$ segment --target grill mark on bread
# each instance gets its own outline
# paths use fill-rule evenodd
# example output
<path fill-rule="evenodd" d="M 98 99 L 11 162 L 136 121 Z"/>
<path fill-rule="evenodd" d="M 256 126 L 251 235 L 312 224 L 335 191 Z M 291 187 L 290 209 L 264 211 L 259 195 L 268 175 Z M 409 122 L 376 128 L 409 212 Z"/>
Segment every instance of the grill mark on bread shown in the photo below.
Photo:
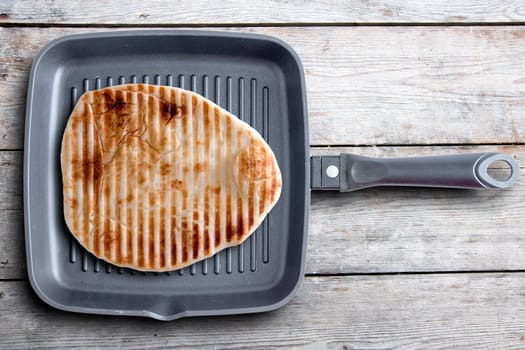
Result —
<path fill-rule="evenodd" d="M 98 205 L 97 210 L 98 208 L 98 213 L 96 212 L 94 213 L 93 222 L 94 229 L 93 240 L 93 251 L 95 255 L 103 255 L 101 235 L 100 228 L 101 230 L 101 224 L 100 218 L 104 215 L 105 211 L 105 203 L 102 191 L 102 188 L 104 183 L 103 178 L 104 174 L 103 161 L 103 157 L 100 139 L 100 135 L 97 126 L 96 122 L 93 120 L 94 127 L 97 134 L 97 141 L 99 141 L 98 145 L 101 151 L 94 154 L 98 154 L 99 160 L 95 162 L 94 178 L 101 182 L 97 183 L 96 202 Z M 97 168 L 100 168 L 101 173 L 100 176 L 97 176 Z M 88 105 L 90 109 L 91 109 L 91 105 Z M 100 166 L 95 165 L 100 163 Z"/>
<path fill-rule="evenodd" d="M 167 254 L 166 262 L 167 266 L 175 266 L 177 262 L 177 251 L 176 228 L 176 213 L 175 211 L 177 203 L 177 194 L 171 186 L 172 178 L 169 176 L 170 186 L 171 190 L 167 190 L 168 195 L 169 211 L 169 217 L 166 218 L 168 228 L 166 234 L 166 256 Z M 177 168 L 175 151 L 168 154 L 169 162 L 174 168 Z M 170 148 L 175 146 L 175 129 L 168 133 L 169 137 Z M 170 89 L 170 96 L 172 96 L 172 100 L 178 101 L 178 94 L 172 89 Z M 175 128 L 178 123 L 176 119 L 174 122 Z M 173 174 L 177 175 L 176 171 L 169 174 Z"/>
<path fill-rule="evenodd" d="M 170 253 L 171 257 L 170 262 L 169 261 L 170 266 L 174 266 L 177 264 L 178 258 L 177 250 L 178 246 L 176 235 L 177 229 L 176 230 L 177 224 L 175 210 L 175 205 L 170 208 L 171 213 L 170 218 L 170 224 L 171 228 L 170 233 L 169 235 L 171 244 L 170 245 L 171 249 Z"/>
<path fill-rule="evenodd" d="M 161 207 L 161 216 L 163 232 L 162 236 L 164 238 L 161 245 L 163 253 L 161 260 L 161 267 L 166 267 L 171 265 L 171 251 L 170 247 L 171 243 L 171 210 L 172 206 L 171 195 L 172 191 L 169 188 L 171 177 L 170 171 L 166 174 L 161 174 L 164 180 L 164 188 L 165 206 Z M 172 145 L 172 137 L 173 133 L 170 129 L 167 135 L 168 148 L 171 149 Z M 173 90 L 166 90 L 162 89 L 161 91 L 168 91 L 169 95 L 169 100 L 171 101 L 175 100 L 172 97 Z M 169 161 L 163 164 L 170 164 Z M 168 157 L 172 157 L 169 154 Z"/>
<path fill-rule="evenodd" d="M 245 183 L 241 181 L 240 186 L 238 186 L 239 195 L 235 196 L 237 204 L 237 223 L 235 229 L 235 238 L 238 242 L 241 239 L 243 231 L 245 212 L 243 203 L 246 201 L 243 197 L 245 187 Z M 236 135 L 236 148 L 237 150 L 241 149 L 241 137 L 242 135 L 241 130 L 237 130 Z M 236 219 L 232 215 L 232 221 Z"/>
<path fill-rule="evenodd" d="M 112 205 L 112 217 L 115 233 L 112 242 L 112 251 L 111 255 L 113 263 L 120 264 L 123 256 L 122 252 L 123 248 L 122 245 L 125 240 L 123 237 L 127 231 L 122 229 L 125 224 L 125 216 L 124 218 L 124 222 L 120 222 L 123 207 L 122 201 L 119 201 L 122 188 L 121 179 L 121 175 L 117 166 L 114 163 L 110 172 L 112 174 L 111 179 L 111 197 L 109 201 Z M 115 138 L 114 142 L 111 146 L 115 148 L 114 155 L 121 150 L 120 146 L 123 139 Z M 125 152 L 123 152 L 122 156 L 125 162 Z M 125 165 L 121 171 L 125 171 Z M 117 100 L 122 101 L 120 96 Z"/>
<path fill-rule="evenodd" d="M 244 224 L 249 226 L 247 227 L 252 227 L 254 222 L 254 217 L 256 214 L 254 210 L 255 192 L 255 186 L 254 182 L 250 182 L 248 185 L 248 194 L 246 200 L 248 201 L 247 206 L 248 207 L 247 212 L 247 222 Z"/>
<path fill-rule="evenodd" d="M 194 181 L 192 188 L 192 207 L 193 211 L 192 218 L 193 222 L 192 229 L 192 259 L 195 260 L 198 256 L 199 251 L 200 235 L 199 212 L 200 212 L 199 203 L 199 191 L 195 191 L 195 187 L 197 186 L 199 179 L 197 169 L 199 162 L 199 127 L 197 121 L 198 117 L 202 117 L 203 109 L 193 105 L 198 103 L 196 97 L 192 95 L 192 109 L 195 111 L 191 117 L 192 133 L 191 141 L 192 149 L 192 162 L 191 162 L 193 169 L 191 176 Z M 201 115 L 196 115 L 200 112 Z"/>
<path fill-rule="evenodd" d="M 125 208 L 126 216 L 126 228 L 127 226 L 126 235 L 126 241 L 123 245 L 124 250 L 122 254 L 125 256 L 127 264 L 134 264 L 133 251 L 133 234 L 134 228 L 133 223 L 132 212 L 126 200 Z M 129 187 L 128 185 L 126 191 L 129 191 Z"/>
<path fill-rule="evenodd" d="M 108 219 L 104 219 L 102 220 L 103 224 L 103 228 L 101 234 L 103 238 L 103 248 L 102 253 L 106 256 L 108 260 L 111 260 L 111 232 L 110 223 Z M 107 212 L 110 209 L 106 209 Z M 108 206 L 106 205 L 106 207 L 110 207 Z"/>
<path fill-rule="evenodd" d="M 113 259 L 112 257 L 112 262 L 116 263 L 120 263 L 121 259 L 121 249 L 122 231 L 122 227 L 118 222 L 116 223 L 115 224 L 115 234 L 113 238 L 112 236 L 112 253 Z"/>
<path fill-rule="evenodd" d="M 82 139 L 82 131 L 83 119 L 79 116 L 78 126 L 76 131 L 77 135 L 76 137 L 79 141 L 76 146 L 73 158 L 82 166 L 83 165 L 82 152 L 82 148 L 83 144 Z M 82 218 L 84 205 L 83 203 L 79 209 L 79 213 L 75 216 L 79 218 L 75 223 L 76 230 L 80 232 L 78 239 L 82 244 L 83 242 L 84 233 L 82 229 L 83 220 L 83 216 Z M 81 198 L 82 194 L 82 184 L 80 176 L 82 176 L 85 174 L 79 174 L 77 181 L 74 182 L 74 190 L 76 198 Z M 81 167 L 79 170 L 77 167 L 77 172 L 85 170 Z"/>
<path fill-rule="evenodd" d="M 181 224 L 181 228 L 180 230 L 181 234 L 182 248 L 181 246 L 182 252 L 181 263 L 184 264 L 188 261 L 188 244 L 187 229 L 187 225 L 185 220 L 183 217 Z M 182 206 L 185 207 L 185 206 L 186 205 Z"/>
<path fill-rule="evenodd" d="M 191 112 L 191 117 L 192 119 L 194 115 L 195 117 L 197 106 L 198 108 L 198 103 L 197 98 L 194 94 L 191 94 L 191 108 L 192 114 Z"/>
<path fill-rule="evenodd" d="M 236 217 L 231 219 L 235 221 L 235 224 L 232 229 L 233 241 L 239 243 L 242 241 L 242 237 L 247 232 L 243 231 L 247 228 L 247 224 L 245 227 L 245 223 L 247 220 L 243 213 L 243 208 L 242 199 L 238 199 L 237 202 L 237 211 L 238 215 Z"/>
<path fill-rule="evenodd" d="M 242 213 L 242 228 L 246 229 L 250 227 L 250 218 L 252 215 L 253 205 L 250 198 L 253 190 L 253 183 L 245 181 L 245 180 L 241 175 L 241 166 L 239 156 L 236 157 L 237 173 L 237 180 L 236 182 L 240 189 L 241 193 L 241 199 L 242 205 L 240 209 Z M 239 146 L 240 150 L 243 144 L 244 146 L 246 143 L 244 139 L 245 134 L 239 131 L 239 138 L 244 142 L 238 142 Z M 242 238 L 243 231 L 239 229 L 238 234 L 238 239 Z"/>
<path fill-rule="evenodd" d="M 268 168 L 264 166 L 263 170 L 264 174 L 264 179 L 261 184 L 260 187 L 260 196 L 259 211 L 259 215 L 261 215 L 265 212 L 266 206 L 266 196 L 268 183 L 269 181 L 267 180 L 268 174 Z"/>
<path fill-rule="evenodd" d="M 145 268 L 144 259 L 144 248 L 143 250 L 144 243 L 144 239 L 143 234 L 138 234 L 137 237 L 137 244 L 139 248 L 138 251 L 138 256 L 137 258 L 138 262 L 138 266 L 143 268 L 144 266 Z M 143 215 L 141 214 L 140 214 L 141 216 Z"/>
<path fill-rule="evenodd" d="M 146 265 L 146 267 L 154 267 L 155 265 L 155 241 L 154 236 L 155 216 L 151 213 L 155 211 L 150 209 L 149 211 L 148 209 L 148 225 L 149 233 L 148 238 L 146 244 L 148 251 L 148 257 Z"/>
<path fill-rule="evenodd" d="M 74 180 L 72 174 L 73 174 L 72 143 L 72 138 L 66 133 L 62 140 L 62 145 L 61 156 L 63 185 L 64 199 L 64 215 L 68 225 L 72 231 L 76 232 L 76 220 L 70 218 L 76 217 L 76 213 L 80 204 L 73 194 Z M 76 118 L 76 114 L 73 112 L 70 119 L 71 123 Z M 69 178 L 71 173 L 71 179 Z"/>
<path fill-rule="evenodd" d="M 102 254 L 108 258 L 106 259 L 111 259 L 111 249 L 110 223 L 108 219 L 111 215 L 110 210 L 110 203 L 107 199 L 109 198 L 110 193 L 110 189 L 106 181 L 103 185 L 102 193 L 104 205 L 104 211 L 102 215 L 102 223 L 103 225 L 101 235 L 103 239 Z M 101 127 L 99 129 L 103 131 L 102 139 L 105 143 L 104 148 L 109 151 L 111 151 L 110 143 L 111 139 L 107 136 L 108 132 L 108 128 L 106 128 L 106 118 L 100 118 Z M 103 101 L 106 97 L 106 94 L 103 95 Z"/>
<path fill-rule="evenodd" d="M 238 218 L 242 216 L 242 207 L 240 212 L 239 209 L 239 199 L 240 189 L 237 185 L 234 176 L 234 171 L 233 167 L 235 163 L 233 162 L 229 167 L 230 174 L 229 175 L 229 181 L 230 191 L 227 192 L 231 195 L 230 219 L 229 217 L 230 229 L 230 242 L 234 241 L 237 237 L 238 233 L 238 226 L 239 221 Z M 233 124 L 230 120 L 229 123 L 228 128 L 230 136 L 230 140 L 228 143 L 232 145 L 236 151 L 239 149 L 238 139 L 236 130 L 233 129 Z M 231 149 L 227 154 L 232 155 L 235 153 Z"/>
<path fill-rule="evenodd" d="M 166 260 L 165 251 L 166 253 L 165 246 L 166 242 L 165 241 L 166 233 L 165 228 L 162 224 L 160 227 L 159 249 L 158 255 L 159 257 L 158 267 L 162 268 L 166 266 Z M 160 215 L 165 214 L 165 210 L 163 208 Z"/>
<path fill-rule="evenodd" d="M 186 191 L 182 191 L 182 211 L 181 234 L 182 254 L 181 261 L 183 264 L 187 262 L 189 253 L 188 250 L 187 233 L 186 231 L 187 227 L 185 214 L 188 207 L 187 203 L 188 195 Z M 182 119 L 181 134 L 182 141 L 187 139 L 188 133 L 188 117 Z M 186 161 L 190 158 L 189 147 L 186 150 L 186 154 L 182 151 L 181 158 L 182 161 Z M 182 175 L 188 183 L 188 188 L 191 188 L 187 174 L 187 170 L 185 173 L 183 167 Z M 186 100 L 186 95 L 184 92 L 182 95 L 182 100 Z M 193 104 L 192 106 L 192 112 L 193 110 Z"/>
<path fill-rule="evenodd" d="M 127 197 L 128 187 L 128 171 L 129 167 L 128 160 L 128 152 L 122 152 L 122 148 L 119 149 L 123 154 L 121 155 L 122 159 L 123 165 L 117 178 L 117 182 L 119 187 L 117 204 L 118 208 L 117 212 L 120 212 L 119 222 L 120 220 L 125 228 L 129 228 L 131 224 L 129 220 L 127 207 L 128 207 Z M 128 242 L 130 241 L 130 237 L 128 237 L 129 229 L 125 229 L 121 234 L 121 240 L 117 249 L 120 250 L 120 254 L 122 262 L 127 261 L 130 250 L 128 248 Z"/>
<path fill-rule="evenodd" d="M 219 208 L 220 216 L 220 238 L 221 244 L 227 244 L 227 232 L 226 232 L 228 225 L 228 212 L 229 204 L 227 201 L 227 193 L 228 187 L 227 182 L 226 167 L 220 165 L 219 173 L 219 177 L 221 185 L 220 192 L 220 204 Z M 222 117 L 219 122 L 220 128 L 220 139 L 218 143 L 218 147 L 220 150 L 220 160 L 224 159 L 227 149 L 228 145 L 226 137 L 227 129 L 225 120 Z"/>
<path fill-rule="evenodd" d="M 142 197 L 140 202 L 141 208 L 141 216 L 140 224 L 142 227 L 142 235 L 139 235 L 141 242 L 139 256 L 139 265 L 142 267 L 147 267 L 149 263 L 149 212 L 147 204 L 149 197 L 149 188 L 147 187 L 141 191 Z M 140 169 L 139 174 L 139 185 L 145 184 L 149 184 L 149 172 L 144 169 Z M 142 108 L 144 115 L 144 121 L 146 121 L 149 113 L 148 102 L 147 95 L 141 96 L 143 104 Z M 137 146 L 140 147 L 140 143 L 143 138 L 148 135 L 149 124 L 146 124 L 144 134 L 139 141 L 137 139 Z M 139 155 L 139 157 L 144 157 L 145 164 L 149 164 L 149 152 L 147 152 L 143 155 Z"/>
<path fill-rule="evenodd" d="M 196 172 L 196 176 L 201 180 L 200 188 L 197 192 L 199 193 L 199 223 L 199 236 L 200 243 L 198 256 L 206 255 L 206 250 L 209 250 L 209 238 L 206 233 L 206 229 L 209 224 L 209 212 L 208 208 L 209 202 L 209 195 L 206 190 L 209 183 L 209 177 L 207 173 L 199 174 L 203 171 Z M 208 148 L 207 144 L 210 142 L 210 138 L 204 136 L 209 127 L 210 122 L 209 119 L 209 105 L 204 101 L 201 108 L 202 116 L 202 122 L 196 124 L 199 125 L 199 130 L 197 143 L 199 151 L 199 159 L 197 164 L 203 164 L 205 169 L 210 161 L 208 157 Z"/>
<path fill-rule="evenodd" d="M 89 117 L 84 117 L 81 124 L 82 126 L 82 137 L 79 143 L 81 146 L 81 156 L 84 174 L 85 177 L 87 174 L 88 181 L 81 181 L 82 187 L 81 198 L 87 198 L 87 203 L 83 203 L 82 210 L 82 214 L 81 225 L 80 229 L 82 233 L 81 239 L 84 244 L 89 244 L 88 237 L 83 233 L 86 233 L 86 228 L 89 224 L 88 217 L 89 219 L 90 200 L 89 202 L 88 188 L 89 182 L 92 171 L 90 170 L 93 168 L 86 164 L 89 160 L 89 134 L 88 130 L 89 126 Z"/>
<path fill-rule="evenodd" d="M 96 212 L 96 210 L 101 200 L 103 201 L 102 190 L 104 175 L 103 154 L 100 141 L 100 136 L 96 124 L 95 118 L 90 104 L 85 104 L 85 108 L 87 108 L 90 121 L 90 134 L 88 137 L 90 144 L 90 151 L 88 154 L 88 165 L 90 169 L 88 173 L 88 180 L 90 183 L 92 189 L 89 202 L 90 202 L 89 221 L 93 215 L 93 221 L 92 223 L 94 232 L 100 226 L 100 219 Z M 95 252 L 98 252 L 100 248 L 99 234 L 93 234 L 91 238 L 91 244 L 90 248 Z"/>
<path fill-rule="evenodd" d="M 163 193 L 155 186 L 160 182 L 162 189 L 162 184 L 166 183 L 166 176 L 160 176 L 160 179 L 158 178 L 153 179 L 155 185 L 154 190 L 151 195 L 155 195 L 153 207 L 154 207 L 153 214 L 154 223 L 153 232 L 153 240 L 154 252 L 153 266 L 156 268 L 160 267 L 161 256 L 160 256 L 163 251 L 161 244 L 164 240 L 164 229 L 160 219 L 162 218 L 161 209 L 165 206 Z M 157 138 L 158 144 L 162 145 L 163 133 L 161 135 L 161 126 L 159 122 L 155 122 L 153 131 Z M 153 115 L 163 115 L 159 104 L 156 100 L 149 98 L 152 103 Z M 159 156 L 159 160 L 155 162 L 154 169 L 161 163 L 162 158 Z"/>
<path fill-rule="evenodd" d="M 213 214 L 212 213 L 213 208 L 209 207 L 212 200 L 210 200 L 210 196 L 213 197 L 209 190 L 213 178 L 210 178 L 214 173 L 210 170 L 205 178 L 204 191 L 204 207 L 203 240 L 204 238 L 203 247 L 203 252 L 205 256 L 209 256 L 211 241 L 210 232 L 210 228 L 211 222 L 210 218 Z M 210 109 L 208 104 L 204 102 L 203 106 L 204 120 L 204 131 L 210 131 L 213 124 L 212 116 L 211 118 L 210 114 Z M 204 161 L 211 165 L 212 160 L 210 158 L 210 145 L 214 142 L 213 133 L 210 133 L 210 137 L 204 139 Z M 203 174 L 204 177 L 207 174 Z"/>
<path fill-rule="evenodd" d="M 148 235 L 146 243 L 147 254 L 146 265 L 148 267 L 155 267 L 155 241 L 156 235 L 155 228 L 155 209 L 151 209 L 156 205 L 156 197 L 154 192 L 154 188 L 152 188 L 152 183 L 155 179 L 150 176 L 153 166 L 150 152 L 146 152 L 147 156 L 147 161 L 146 172 L 148 175 L 148 198 L 147 198 L 149 206 L 147 211 L 148 215 L 147 219 Z M 159 122 L 157 118 L 150 118 L 156 114 L 155 102 L 152 98 L 147 98 L 147 102 L 148 130 L 146 142 L 157 144 L 157 136 L 156 130 L 158 130 L 158 124 Z"/>
<path fill-rule="evenodd" d="M 199 239 L 200 230 L 200 226 L 198 222 L 198 216 L 197 212 L 194 212 L 193 218 L 193 222 L 192 231 L 190 234 L 192 235 L 192 259 L 196 259 L 198 255 L 199 245 L 200 237 Z"/>
<path fill-rule="evenodd" d="M 132 232 L 133 247 L 132 256 L 133 264 L 140 266 L 143 262 L 142 255 L 142 242 L 139 242 L 139 236 L 142 237 L 142 229 L 143 225 L 142 220 L 142 209 L 140 202 L 136 201 L 134 209 L 134 215 L 133 222 L 134 232 Z M 132 153 L 133 161 L 133 171 L 131 175 L 133 180 L 132 189 L 132 196 L 137 199 L 143 196 L 137 192 L 139 187 L 138 181 L 139 167 L 139 159 L 140 155 Z M 145 120 L 143 103 L 143 99 L 142 95 L 137 95 L 137 118 L 142 121 Z M 128 138 L 129 145 L 131 149 L 138 148 L 139 136 L 136 136 Z"/>
<path fill-rule="evenodd" d="M 138 221 L 139 233 L 136 238 L 137 240 L 137 262 L 138 266 L 142 267 L 145 265 L 144 262 L 145 253 L 144 252 L 144 246 L 145 224 L 144 209 L 143 205 L 137 205 L 138 217 Z"/>
<path fill-rule="evenodd" d="M 261 186 L 262 188 L 261 182 L 256 182 L 255 184 L 254 182 L 253 200 L 252 223 L 249 225 L 251 226 L 255 223 L 256 219 L 260 214 L 260 210 L 259 206 L 260 202 L 260 196 Z"/>
<path fill-rule="evenodd" d="M 171 256 L 172 266 L 174 266 L 180 262 L 181 254 L 178 252 L 181 250 L 181 246 L 180 231 L 178 227 L 179 222 L 178 217 L 177 211 L 181 208 L 180 196 L 179 191 L 175 191 L 172 185 L 172 191 L 174 198 L 174 205 L 170 208 L 171 212 L 171 229 L 170 238 L 172 243 L 171 248 Z M 174 172 L 176 178 L 181 176 L 180 166 L 180 162 L 176 162 L 177 159 L 181 159 L 180 152 L 181 154 L 181 149 L 177 149 L 174 153 L 170 153 L 171 164 L 175 167 Z M 171 184 L 175 181 L 182 181 L 175 178 L 175 180 L 171 180 Z"/>
<path fill-rule="evenodd" d="M 271 176 L 271 180 L 268 182 L 271 182 L 271 190 L 270 188 L 271 200 L 273 200 L 274 199 L 277 187 L 276 170 L 276 169 L 273 165 L 271 168 L 272 175 Z"/>
<path fill-rule="evenodd" d="M 225 210 L 226 216 L 226 242 L 231 242 L 233 234 L 232 229 L 233 224 L 231 218 L 233 216 L 232 209 L 232 199 L 229 191 L 225 191 L 226 193 L 226 206 Z M 226 147 L 225 154 L 231 154 L 231 123 L 229 119 L 226 119 L 225 124 L 225 138 L 224 143 Z M 231 181 L 229 174 L 225 174 L 227 183 Z M 228 186 L 232 187 L 231 184 Z"/>
<path fill-rule="evenodd" d="M 180 213 L 182 209 L 184 201 L 182 197 L 182 193 L 177 190 L 174 192 L 176 209 L 173 209 L 173 214 L 175 218 L 172 222 L 173 232 L 174 232 L 173 237 L 176 243 L 176 247 L 171 251 L 175 254 L 175 258 L 171 258 L 178 264 L 182 264 L 182 255 L 183 255 L 181 226 L 182 220 Z M 178 179 L 184 179 L 182 172 L 182 165 L 181 167 L 183 156 L 183 146 L 176 149 L 174 154 L 176 162 L 173 162 L 175 169 L 175 173 L 176 181 L 179 181 L 182 185 L 182 180 Z M 185 117 L 177 121 L 179 134 L 179 139 L 183 140 L 182 131 Z M 181 104 L 187 102 L 183 93 L 179 93 L 177 97 L 181 100 Z"/>
<path fill-rule="evenodd" d="M 206 256 L 209 252 L 210 248 L 210 238 L 209 233 L 210 217 L 211 213 L 209 209 L 209 204 L 210 204 L 208 191 L 204 191 L 204 203 L 205 213 L 204 218 L 203 241 L 204 239 L 203 246 L 204 253 Z"/>
<path fill-rule="evenodd" d="M 114 165 L 109 169 L 109 196 L 106 198 L 107 202 L 113 204 L 108 206 L 109 208 L 109 215 L 106 217 L 110 220 L 109 225 L 110 234 L 109 235 L 109 240 L 110 258 L 111 262 L 115 263 L 119 254 L 118 253 L 117 244 L 120 240 L 120 225 L 115 225 L 114 217 L 115 219 L 117 213 L 116 200 L 116 193 L 118 193 L 117 172 Z M 117 151 L 117 138 L 112 137 L 109 144 L 109 148 L 114 155 Z M 112 127 L 114 121 L 110 119 L 105 121 Z"/>
<path fill-rule="evenodd" d="M 219 183 L 221 182 L 221 171 L 222 167 L 220 166 L 219 162 L 221 158 L 221 147 L 222 143 L 220 139 L 220 127 L 219 110 L 216 108 L 214 108 L 214 132 L 213 132 L 215 144 L 214 145 L 216 149 L 215 162 L 215 179 L 218 179 Z M 215 202 L 214 209 L 215 221 L 214 219 L 215 224 L 214 235 L 215 233 L 214 242 L 214 247 L 217 248 L 221 243 L 221 223 L 220 212 L 221 200 L 222 192 L 219 184 L 218 190 L 215 194 Z"/>

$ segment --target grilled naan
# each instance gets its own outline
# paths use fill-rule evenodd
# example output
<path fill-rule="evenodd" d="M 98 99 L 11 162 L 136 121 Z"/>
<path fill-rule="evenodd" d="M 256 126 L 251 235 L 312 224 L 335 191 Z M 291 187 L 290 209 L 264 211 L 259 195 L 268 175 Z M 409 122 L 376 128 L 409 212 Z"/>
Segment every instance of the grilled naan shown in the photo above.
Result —
<path fill-rule="evenodd" d="M 227 247 L 240 244 L 254 231 L 278 200 L 282 185 L 281 174 L 273 152 L 260 135 L 250 126 L 210 101 L 195 93 L 177 88 L 140 84 L 128 84 L 88 92 L 82 95 L 69 118 L 62 141 L 61 162 L 62 167 L 65 220 L 70 231 L 83 246 L 97 257 L 119 266 L 145 271 L 167 271 L 181 268 L 208 257 Z"/>

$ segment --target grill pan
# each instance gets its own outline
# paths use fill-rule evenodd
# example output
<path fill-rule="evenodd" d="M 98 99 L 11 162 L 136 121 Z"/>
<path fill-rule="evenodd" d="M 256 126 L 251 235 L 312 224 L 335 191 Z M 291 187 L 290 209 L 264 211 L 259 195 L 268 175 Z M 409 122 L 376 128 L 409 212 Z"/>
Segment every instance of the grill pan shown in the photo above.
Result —
<path fill-rule="evenodd" d="M 46 302 L 60 309 L 81 312 L 148 316 L 164 320 L 193 315 L 213 315 L 265 311 L 284 305 L 298 287 L 303 274 L 306 242 L 306 227 L 309 202 L 307 116 L 302 68 L 297 57 L 286 45 L 275 39 L 261 36 L 197 31 L 141 31 L 79 35 L 61 38 L 47 45 L 34 61 L 30 78 L 27 103 L 24 169 L 24 189 L 27 262 L 30 281 L 37 294 Z M 85 91 L 107 86 L 135 82 L 168 85 L 195 91 L 212 100 L 256 128 L 271 146 L 281 167 L 284 187 L 278 204 L 257 231 L 239 247 L 233 247 L 191 267 L 169 273 L 144 273 L 112 266 L 96 259 L 78 245 L 66 227 L 63 215 L 62 181 L 60 171 L 60 143 L 67 119 L 78 97 Z"/>
<path fill-rule="evenodd" d="M 348 191 L 377 185 L 430 186 L 472 188 L 503 188 L 511 186 L 517 178 L 518 166 L 512 157 L 492 153 L 404 159 L 377 159 L 350 155 L 309 157 L 305 85 L 302 66 L 296 54 L 284 43 L 271 37 L 249 34 L 196 31 L 134 31 L 126 32 L 73 35 L 56 40 L 45 47 L 34 61 L 29 82 L 27 103 L 24 163 L 24 205 L 27 263 L 30 282 L 37 295 L 50 305 L 63 310 L 90 313 L 147 316 L 162 320 L 170 320 L 185 316 L 233 314 L 268 311 L 284 305 L 297 290 L 304 272 L 310 189 Z M 206 260 L 180 270 L 164 273 L 146 273 L 115 267 L 92 256 L 79 245 L 67 229 L 63 215 L 62 181 L 60 171 L 60 146 L 67 119 L 79 96 L 86 91 L 119 84 L 137 82 L 174 86 L 192 90 L 212 100 L 256 128 L 273 149 L 282 172 L 283 186 L 280 200 L 256 232 L 240 246 L 227 249 Z M 499 182 L 487 175 L 487 166 L 496 160 L 503 160 L 511 166 L 511 177 Z"/>

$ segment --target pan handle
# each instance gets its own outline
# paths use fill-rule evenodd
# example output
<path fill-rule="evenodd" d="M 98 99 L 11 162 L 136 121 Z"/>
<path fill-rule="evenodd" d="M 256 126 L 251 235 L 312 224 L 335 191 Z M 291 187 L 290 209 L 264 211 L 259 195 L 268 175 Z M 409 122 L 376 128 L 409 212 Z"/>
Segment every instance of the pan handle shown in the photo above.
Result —
<path fill-rule="evenodd" d="M 519 167 L 515 159 L 508 155 L 499 153 L 477 153 L 473 154 L 466 154 L 420 157 L 396 158 L 376 158 L 350 154 L 342 154 L 338 156 L 312 156 L 312 189 L 325 190 L 338 190 L 342 192 L 347 192 L 377 186 L 403 186 L 478 189 L 502 189 L 511 187 L 517 180 L 519 172 Z M 491 177 L 487 171 L 490 165 L 497 161 L 504 161 L 510 168 L 510 176 L 504 180 L 499 180 Z"/>

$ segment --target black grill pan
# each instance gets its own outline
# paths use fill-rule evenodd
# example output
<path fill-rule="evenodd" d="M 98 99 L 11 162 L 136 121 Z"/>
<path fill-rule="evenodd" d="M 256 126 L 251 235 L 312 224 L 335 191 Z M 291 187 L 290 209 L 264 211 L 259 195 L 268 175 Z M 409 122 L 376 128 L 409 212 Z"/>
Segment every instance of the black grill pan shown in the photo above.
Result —
<path fill-rule="evenodd" d="M 30 281 L 37 294 L 48 304 L 63 310 L 92 313 L 147 316 L 163 320 L 196 315 L 213 315 L 267 311 L 285 304 L 297 289 L 302 278 L 305 259 L 307 214 L 309 206 L 309 164 L 305 88 L 302 67 L 296 54 L 284 43 L 266 36 L 198 31 L 137 31 L 78 35 L 61 38 L 47 45 L 34 60 L 29 83 L 27 103 L 24 166 L 24 200 L 27 262 Z M 241 246 L 228 249 L 211 258 L 187 268 L 169 273 L 145 273 L 119 268 L 98 260 L 78 245 L 66 227 L 63 216 L 62 181 L 60 171 L 60 143 L 67 119 L 77 99 L 83 92 L 107 86 L 134 82 L 167 85 L 193 90 L 214 101 L 257 129 L 273 149 L 282 172 L 283 188 L 279 202 L 256 232 Z"/>

